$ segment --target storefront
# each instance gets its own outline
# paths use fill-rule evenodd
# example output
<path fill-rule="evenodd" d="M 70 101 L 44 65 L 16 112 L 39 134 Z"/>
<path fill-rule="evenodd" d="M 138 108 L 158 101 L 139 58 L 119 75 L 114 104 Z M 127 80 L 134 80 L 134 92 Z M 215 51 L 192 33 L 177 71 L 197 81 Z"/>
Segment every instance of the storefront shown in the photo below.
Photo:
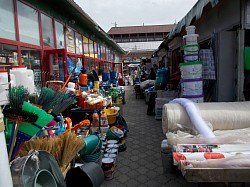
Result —
<path fill-rule="evenodd" d="M 82 66 L 89 71 L 95 70 L 97 71 L 104 68 L 104 62 L 113 63 L 115 56 L 121 56 L 124 52 L 118 45 L 109 39 L 107 34 L 90 18 L 73 2 L 69 2 L 65 0 L 61 1 L 45 2 L 37 2 L 26 0 L 0 0 L 1 5 L 0 10 L 0 69 L 6 69 L 6 65 L 15 66 L 23 65 L 33 70 L 36 89 L 40 89 L 48 80 L 58 80 L 65 81 L 72 69 L 76 68 L 75 72 L 79 73 Z M 80 16 L 73 13 L 77 12 Z M 56 5 L 59 9 L 55 9 Z M 117 54 L 114 55 L 115 50 Z"/>

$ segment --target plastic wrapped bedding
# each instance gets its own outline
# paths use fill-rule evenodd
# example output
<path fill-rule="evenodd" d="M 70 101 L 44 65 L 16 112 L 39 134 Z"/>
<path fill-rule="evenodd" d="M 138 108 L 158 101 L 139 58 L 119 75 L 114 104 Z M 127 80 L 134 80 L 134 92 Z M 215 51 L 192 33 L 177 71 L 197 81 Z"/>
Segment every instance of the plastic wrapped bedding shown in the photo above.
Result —
<path fill-rule="evenodd" d="M 228 130 L 218 130 L 214 131 L 214 135 L 216 136 L 216 141 L 213 143 L 224 144 L 250 144 L 250 128 L 242 128 L 244 129 Z M 169 145 L 174 145 L 186 143 L 184 144 L 201 144 L 208 143 L 206 139 L 205 139 L 200 135 L 189 131 L 181 131 L 179 130 L 175 132 L 170 132 L 166 133 L 166 135 Z"/>
<path fill-rule="evenodd" d="M 201 103 L 196 103 L 197 108 L 199 113 L 204 120 L 208 123 L 212 124 L 214 130 L 227 130 L 240 129 L 250 127 L 250 101 L 245 102 L 223 102 Z M 178 125 L 176 124 L 180 124 L 192 130 L 193 126 L 185 110 L 181 105 L 176 103 L 172 104 L 168 103 L 163 106 L 162 117 L 162 126 L 163 132 L 165 135 L 168 131 L 171 132 L 178 130 Z"/>

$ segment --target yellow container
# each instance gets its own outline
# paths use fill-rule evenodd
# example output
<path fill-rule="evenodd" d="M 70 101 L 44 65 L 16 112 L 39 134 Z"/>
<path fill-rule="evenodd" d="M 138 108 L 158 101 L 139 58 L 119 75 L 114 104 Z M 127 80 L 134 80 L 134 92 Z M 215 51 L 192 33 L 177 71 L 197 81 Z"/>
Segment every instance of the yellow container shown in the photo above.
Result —
<path fill-rule="evenodd" d="M 116 122 L 116 118 L 117 118 L 119 114 L 118 115 L 118 110 L 116 109 L 105 109 L 105 112 L 107 116 L 108 120 L 108 124 L 111 125 L 109 124 L 114 124 Z"/>
<path fill-rule="evenodd" d="M 99 81 L 94 81 L 94 89 L 97 90 L 99 89 Z"/>

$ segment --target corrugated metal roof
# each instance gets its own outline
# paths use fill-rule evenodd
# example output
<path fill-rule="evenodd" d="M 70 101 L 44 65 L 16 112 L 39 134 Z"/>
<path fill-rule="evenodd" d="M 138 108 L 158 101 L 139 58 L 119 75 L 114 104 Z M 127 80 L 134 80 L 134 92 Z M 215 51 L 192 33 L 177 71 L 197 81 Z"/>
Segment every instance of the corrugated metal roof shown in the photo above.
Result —
<path fill-rule="evenodd" d="M 182 27 L 190 25 L 192 20 L 195 18 L 197 20 L 201 17 L 203 10 L 204 7 L 210 3 L 212 7 L 214 7 L 218 4 L 220 0 L 199 0 L 192 8 L 178 23 L 175 28 L 174 27 L 168 35 L 168 36 L 170 39 L 174 37 L 173 36 L 177 33 L 180 33 L 182 28 Z"/>
<path fill-rule="evenodd" d="M 116 34 L 129 34 L 146 33 L 151 33 L 166 32 L 170 32 L 175 26 L 175 24 L 171 24 L 167 25 L 155 25 L 139 26 L 135 26 L 117 27 L 113 27 L 107 32 L 109 35 Z"/>

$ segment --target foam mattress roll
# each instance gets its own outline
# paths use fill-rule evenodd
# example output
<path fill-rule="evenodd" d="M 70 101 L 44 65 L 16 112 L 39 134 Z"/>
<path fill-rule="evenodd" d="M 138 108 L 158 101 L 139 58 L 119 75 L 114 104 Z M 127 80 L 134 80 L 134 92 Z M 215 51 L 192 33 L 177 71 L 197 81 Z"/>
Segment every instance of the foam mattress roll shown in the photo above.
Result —
<path fill-rule="evenodd" d="M 245 128 L 250 127 L 250 101 L 243 102 L 221 102 L 199 103 L 195 103 L 201 116 L 205 121 L 211 123 L 213 127 L 213 130 L 229 130 Z M 172 104 L 168 103 L 163 106 L 162 119 L 162 125 L 163 133 L 169 132 L 173 132 L 176 128 L 177 124 L 185 125 L 187 127 L 194 128 L 185 110 L 181 105 L 177 104 Z"/>

